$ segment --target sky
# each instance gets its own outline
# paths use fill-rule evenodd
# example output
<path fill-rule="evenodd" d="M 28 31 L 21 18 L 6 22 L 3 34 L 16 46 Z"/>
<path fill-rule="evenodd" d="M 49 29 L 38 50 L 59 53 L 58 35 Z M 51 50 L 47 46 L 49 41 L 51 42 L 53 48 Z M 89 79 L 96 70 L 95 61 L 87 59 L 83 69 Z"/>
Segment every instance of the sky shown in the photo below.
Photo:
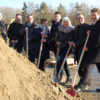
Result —
<path fill-rule="evenodd" d="M 70 9 L 71 7 L 71 3 L 75 4 L 76 2 L 80 3 L 84 2 L 85 3 L 90 7 L 96 7 L 100 8 L 100 0 L 0 0 L 0 7 L 9 6 L 7 7 L 20 8 L 21 9 L 23 5 L 23 2 L 29 3 L 27 2 L 33 2 L 35 5 L 38 4 L 40 5 L 43 1 L 46 2 L 47 5 L 55 9 L 57 9 L 57 7 L 58 7 L 60 3 L 65 6 L 66 9 Z"/>

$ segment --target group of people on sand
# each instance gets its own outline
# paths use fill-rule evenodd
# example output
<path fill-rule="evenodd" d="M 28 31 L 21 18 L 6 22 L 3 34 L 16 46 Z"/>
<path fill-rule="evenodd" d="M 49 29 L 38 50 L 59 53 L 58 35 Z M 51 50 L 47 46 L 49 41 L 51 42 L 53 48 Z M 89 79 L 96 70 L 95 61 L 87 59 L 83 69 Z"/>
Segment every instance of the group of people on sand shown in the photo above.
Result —
<path fill-rule="evenodd" d="M 34 22 L 34 18 L 32 14 L 30 14 L 27 16 L 27 20 L 25 24 L 22 23 L 22 15 L 20 14 L 16 14 L 15 19 L 15 21 L 11 23 L 7 31 L 7 26 L 2 19 L 3 17 L 1 12 L 0 15 L 0 28 L 1 34 L 5 41 L 6 41 L 6 35 L 4 32 L 5 28 L 6 29 L 8 38 L 9 38 L 9 47 L 13 47 L 18 53 L 22 53 L 23 47 L 24 49 L 24 50 L 28 52 L 28 59 L 33 63 L 35 62 L 35 58 L 36 59 L 40 59 L 39 65 L 39 69 L 43 71 L 45 71 L 45 63 L 46 59 L 50 58 L 50 51 L 54 51 L 53 52 L 57 60 L 56 61 L 56 78 L 58 75 L 60 70 L 61 70 L 60 77 L 62 79 L 64 75 L 64 70 L 65 72 L 67 77 L 65 83 L 66 85 L 68 82 L 72 82 L 71 73 L 66 60 L 62 69 L 61 68 L 62 64 L 65 59 L 66 54 L 70 46 L 73 50 L 74 48 L 74 58 L 78 63 L 83 50 L 85 52 L 82 59 L 78 72 L 80 79 L 78 83 L 74 88 L 77 92 L 86 90 L 91 84 L 91 75 L 93 68 L 92 64 L 94 64 L 97 66 L 99 73 L 100 71 L 100 11 L 98 8 L 94 8 L 91 10 L 91 14 L 92 24 L 90 25 L 85 22 L 85 17 L 83 13 L 80 13 L 76 14 L 76 19 L 77 25 L 73 27 L 70 20 L 67 16 L 63 18 L 61 18 L 61 14 L 58 11 L 54 13 L 54 18 L 52 21 L 51 29 L 49 31 L 48 24 L 48 20 L 43 18 L 42 20 L 41 18 L 41 22 L 39 25 L 35 23 Z M 87 42 L 87 44 L 84 48 L 84 45 L 86 41 L 87 36 L 89 36 L 89 38 Z M 69 55 L 70 54 L 72 53 L 70 49 Z M 41 57 L 39 58 L 40 53 L 41 51 Z M 100 91 L 100 89 L 96 89 L 99 91 Z M 27 46 L 27 42 L 28 44 L 28 49 Z M 42 44 L 42 48 L 41 50 L 41 46 Z M 28 31 L 28 35 L 27 33 Z"/>

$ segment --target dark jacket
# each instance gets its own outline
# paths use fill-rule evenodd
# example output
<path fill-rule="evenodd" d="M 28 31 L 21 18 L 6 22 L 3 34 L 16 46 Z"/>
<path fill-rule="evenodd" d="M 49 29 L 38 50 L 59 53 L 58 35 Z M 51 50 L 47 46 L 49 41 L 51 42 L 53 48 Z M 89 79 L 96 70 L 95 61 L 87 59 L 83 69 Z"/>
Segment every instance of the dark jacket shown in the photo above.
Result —
<path fill-rule="evenodd" d="M 37 34 L 37 38 L 39 38 L 35 40 L 34 43 L 35 53 L 35 57 L 38 58 L 41 44 L 41 38 L 42 40 L 41 32 L 44 30 L 40 28 L 40 27 L 35 30 L 35 34 Z M 48 42 L 48 38 L 49 37 L 45 38 L 47 40 L 44 44 L 43 42 L 43 47 L 41 55 L 41 59 L 45 59 L 49 58 L 49 49 Z M 48 30 L 47 36 L 49 36 L 49 32 Z"/>
<path fill-rule="evenodd" d="M 88 50 L 85 54 L 85 58 L 84 56 L 85 62 L 89 63 L 87 64 L 92 63 L 100 63 L 100 19 L 94 24 L 96 25 L 91 25 L 91 31 L 89 40 L 87 46 Z"/>
<path fill-rule="evenodd" d="M 81 25 L 77 25 L 74 29 L 72 33 L 72 40 L 75 44 L 76 45 L 74 54 L 75 60 L 79 61 L 80 56 L 82 52 L 82 49 L 84 45 L 86 38 L 87 34 L 86 33 L 90 26 L 87 24 L 85 23 Z"/>
<path fill-rule="evenodd" d="M 69 26 L 65 28 L 61 25 L 58 26 L 57 40 L 57 41 L 61 42 L 59 49 L 60 47 L 60 51 L 64 50 L 64 49 L 68 48 L 69 44 L 68 46 L 68 41 L 71 41 L 71 36 L 72 36 L 71 32 L 73 31 L 73 27 Z"/>
<path fill-rule="evenodd" d="M 24 48 L 26 51 L 26 33 L 25 29 L 27 26 L 28 30 L 28 50 L 32 50 L 34 47 L 33 48 L 34 39 L 36 39 L 35 36 L 36 35 L 35 32 L 35 24 L 34 23 L 30 25 L 28 25 L 27 21 L 23 26 L 20 31 L 20 34 L 24 35 L 24 40 L 23 45 L 24 43 Z"/>
<path fill-rule="evenodd" d="M 0 21 L 0 32 L 2 37 L 5 41 L 6 43 L 7 41 L 7 25 L 4 21 Z"/>
<path fill-rule="evenodd" d="M 23 43 L 24 36 L 21 34 L 20 33 L 20 29 L 21 29 L 23 25 L 15 22 L 11 23 L 9 28 L 8 31 L 8 36 L 11 42 L 11 40 L 18 40 L 18 44 L 20 45 L 24 44 Z"/>
<path fill-rule="evenodd" d="M 60 21 L 56 23 L 55 21 L 52 21 L 52 24 L 49 37 L 48 41 L 49 45 L 49 49 L 53 51 L 55 51 L 57 47 L 56 42 L 57 34 L 58 30 L 58 26 L 61 24 L 62 20 L 60 20 Z"/>

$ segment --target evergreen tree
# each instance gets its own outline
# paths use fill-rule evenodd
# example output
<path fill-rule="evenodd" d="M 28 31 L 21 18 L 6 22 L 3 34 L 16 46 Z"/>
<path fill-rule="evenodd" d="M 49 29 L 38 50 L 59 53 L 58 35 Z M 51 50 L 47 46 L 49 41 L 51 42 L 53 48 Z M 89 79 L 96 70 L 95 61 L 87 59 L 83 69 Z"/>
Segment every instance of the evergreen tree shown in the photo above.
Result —
<path fill-rule="evenodd" d="M 67 12 L 64 6 L 60 3 L 58 8 L 57 9 L 61 14 L 62 17 L 65 17 L 67 14 Z"/>
<path fill-rule="evenodd" d="M 26 2 L 23 3 L 22 14 L 22 22 L 25 23 L 26 21 L 27 15 L 28 15 L 27 11 L 27 7 Z"/>

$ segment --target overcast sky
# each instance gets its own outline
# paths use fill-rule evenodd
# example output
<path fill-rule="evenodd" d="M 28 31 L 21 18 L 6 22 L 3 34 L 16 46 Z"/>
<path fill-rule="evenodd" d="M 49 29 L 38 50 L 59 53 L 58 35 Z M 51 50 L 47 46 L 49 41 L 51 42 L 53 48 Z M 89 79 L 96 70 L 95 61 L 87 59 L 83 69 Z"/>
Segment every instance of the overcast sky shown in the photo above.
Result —
<path fill-rule="evenodd" d="M 43 1 L 46 2 L 47 5 L 53 7 L 51 8 L 55 8 L 56 9 L 59 5 L 61 3 L 67 8 L 65 9 L 70 9 L 71 7 L 71 3 L 73 3 L 73 4 L 77 2 L 81 3 L 82 2 L 86 3 L 87 5 L 100 8 L 100 0 L 0 0 L 0 7 L 5 6 L 16 8 L 22 8 L 23 4 L 23 2 L 29 3 L 27 2 L 33 2 L 35 4 L 39 4 L 40 5 Z"/>

